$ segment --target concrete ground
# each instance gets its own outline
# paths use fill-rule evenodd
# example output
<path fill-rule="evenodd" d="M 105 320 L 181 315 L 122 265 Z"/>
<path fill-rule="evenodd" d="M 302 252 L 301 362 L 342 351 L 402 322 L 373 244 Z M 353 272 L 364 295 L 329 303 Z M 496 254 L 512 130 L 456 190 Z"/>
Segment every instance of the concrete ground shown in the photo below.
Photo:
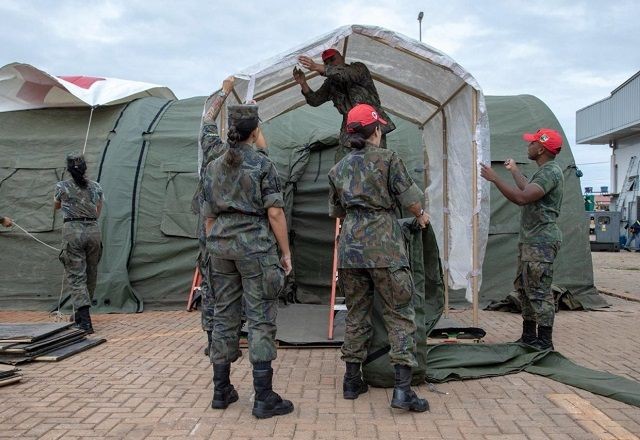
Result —
<path fill-rule="evenodd" d="M 237 439 L 448 439 L 638 439 L 640 435 L 640 409 L 528 373 L 438 385 L 438 390 L 447 394 L 430 392 L 425 384 L 416 390 L 430 401 L 431 412 L 416 415 L 389 408 L 391 389 L 373 389 L 354 402 L 341 399 L 342 366 L 337 349 L 281 349 L 275 364 L 274 388 L 297 405 L 293 414 L 260 421 L 251 416 L 252 398 L 251 373 L 247 355 L 233 366 L 232 377 L 241 399 L 225 410 L 211 410 L 211 367 L 202 353 L 204 337 L 199 328 L 199 313 L 173 312 L 147 312 L 136 315 L 100 315 L 93 317 L 97 334 L 109 338 L 107 343 L 57 363 L 37 362 L 23 365 L 24 380 L 19 384 L 0 388 L 0 438 L 43 439 L 103 438 L 142 439 Z M 640 254 L 593 253 L 597 286 L 618 296 L 606 296 L 612 307 L 602 312 L 559 312 L 554 334 L 556 349 L 578 364 L 640 381 Z M 513 341 L 519 335 L 520 319 L 516 314 L 480 311 L 480 323 L 487 331 L 486 343 Z M 36 322 L 49 320 L 43 313 L 1 311 L 0 322 Z M 450 316 L 463 323 L 471 323 L 471 311 L 455 311 Z"/>

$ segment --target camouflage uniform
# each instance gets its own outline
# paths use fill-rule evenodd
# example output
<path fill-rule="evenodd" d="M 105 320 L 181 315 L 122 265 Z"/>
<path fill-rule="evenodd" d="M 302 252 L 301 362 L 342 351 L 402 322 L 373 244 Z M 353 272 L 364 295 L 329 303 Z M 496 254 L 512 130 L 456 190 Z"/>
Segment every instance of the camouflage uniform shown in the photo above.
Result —
<path fill-rule="evenodd" d="M 85 306 L 90 306 L 96 286 L 97 274 L 97 267 L 102 254 L 101 232 L 97 222 L 97 206 L 103 199 L 103 191 L 99 184 L 93 181 L 88 181 L 87 188 L 80 188 L 73 180 L 71 179 L 56 183 L 54 200 L 60 202 L 64 220 L 62 249 L 59 258 L 64 265 L 68 291 L 75 309 Z"/>
<path fill-rule="evenodd" d="M 204 184 L 204 212 L 206 216 L 215 220 L 207 241 L 207 250 L 210 256 L 209 278 L 215 292 L 215 303 L 213 337 L 210 359 L 214 365 L 233 362 L 238 358 L 239 330 L 241 319 L 242 297 L 245 301 L 245 311 L 248 323 L 249 354 L 251 363 L 268 362 L 276 358 L 275 334 L 276 330 L 277 297 L 284 284 L 284 271 L 279 261 L 275 237 L 269 226 L 267 211 L 270 207 L 284 207 L 280 181 L 275 167 L 268 157 L 247 144 L 239 144 L 230 148 L 242 156 L 240 165 L 233 167 L 226 162 L 226 154 L 219 158 L 207 167 Z"/>
<path fill-rule="evenodd" d="M 334 106 L 343 117 L 341 126 L 339 143 L 342 148 L 347 144 L 346 120 L 348 112 L 356 105 L 362 103 L 371 105 L 377 110 L 381 117 L 387 121 L 388 125 L 381 125 L 383 136 L 380 147 L 384 148 L 386 144 L 386 134 L 392 131 L 396 128 L 392 121 L 382 108 L 378 93 L 370 73 L 366 65 L 360 62 L 338 66 L 326 65 L 324 75 L 326 79 L 320 88 L 316 91 L 302 92 L 309 106 L 317 107 L 330 100 L 333 102 Z M 342 149 L 336 154 L 340 159 L 346 152 Z"/>
<path fill-rule="evenodd" d="M 535 321 L 539 326 L 553 327 L 555 311 L 555 304 L 551 286 L 553 274 L 553 263 L 561 244 L 562 234 L 555 220 L 559 217 L 563 196 L 564 180 L 561 167 L 553 160 L 542 165 L 528 182 L 541 187 L 545 194 L 542 198 L 522 207 L 517 275 L 514 284 L 522 305 L 522 316 L 525 321 Z"/>
<path fill-rule="evenodd" d="M 414 334 L 416 330 L 415 314 L 412 302 L 414 287 L 401 229 L 394 211 L 397 205 L 405 207 L 422 201 L 423 195 L 408 173 L 403 163 L 396 153 L 367 144 L 362 150 L 353 150 L 329 171 L 330 190 L 329 209 L 331 217 L 344 217 L 338 244 L 339 282 L 347 304 L 345 339 L 342 349 L 342 359 L 346 362 L 362 363 L 365 359 L 372 329 L 371 314 L 374 290 L 379 294 L 384 306 L 383 314 L 391 347 L 390 358 L 393 365 L 416 366 Z"/>
<path fill-rule="evenodd" d="M 206 234 L 205 225 L 203 184 L 205 172 L 208 165 L 223 154 L 226 150 L 227 146 L 221 139 L 218 132 L 218 128 L 214 121 L 203 123 L 200 138 L 200 145 L 202 152 L 202 163 L 199 172 L 199 180 L 198 187 L 194 196 L 194 210 L 199 215 L 198 226 L 198 238 L 200 251 L 198 257 L 198 266 L 202 277 L 200 286 L 201 290 L 202 305 L 201 314 L 201 324 L 204 331 L 213 331 L 214 293 L 210 286 L 207 273 L 208 262 L 208 255 L 206 249 Z M 218 96 L 216 99 L 220 100 L 223 98 Z M 215 101 L 212 105 L 216 105 Z"/>

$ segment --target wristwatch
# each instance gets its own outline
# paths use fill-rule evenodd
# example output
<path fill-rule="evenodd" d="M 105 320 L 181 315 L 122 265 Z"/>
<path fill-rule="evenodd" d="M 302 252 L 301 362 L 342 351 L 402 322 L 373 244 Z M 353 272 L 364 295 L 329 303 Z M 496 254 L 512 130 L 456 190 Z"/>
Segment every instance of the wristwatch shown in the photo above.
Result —
<path fill-rule="evenodd" d="M 424 209 L 421 209 L 419 214 L 416 217 L 416 218 L 419 217 L 423 216 L 425 212 Z"/>

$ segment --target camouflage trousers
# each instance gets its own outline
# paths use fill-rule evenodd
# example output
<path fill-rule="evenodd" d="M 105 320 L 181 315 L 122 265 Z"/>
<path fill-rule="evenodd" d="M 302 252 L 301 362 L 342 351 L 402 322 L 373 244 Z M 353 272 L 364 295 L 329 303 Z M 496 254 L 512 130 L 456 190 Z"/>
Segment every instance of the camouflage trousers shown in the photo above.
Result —
<path fill-rule="evenodd" d="M 215 293 L 212 341 L 210 356 L 212 364 L 220 364 L 234 362 L 239 356 L 239 334 L 244 298 L 244 308 L 248 325 L 249 359 L 251 363 L 271 361 L 276 358 L 276 320 L 279 294 L 284 286 L 284 271 L 279 262 L 278 256 L 274 254 L 267 254 L 249 259 L 230 260 L 210 256 L 209 276 L 212 288 Z"/>
<path fill-rule="evenodd" d="M 208 271 L 209 260 L 208 253 L 206 249 L 206 233 L 204 219 L 200 217 L 198 230 L 199 244 L 200 252 L 198 256 L 198 265 L 201 276 L 200 290 L 201 288 L 201 323 L 203 331 L 213 331 L 213 323 L 214 303 L 213 292 L 210 286 Z"/>
<path fill-rule="evenodd" d="M 65 267 L 66 286 L 65 293 L 69 295 L 75 310 L 81 307 L 91 305 L 96 286 L 97 276 L 97 268 L 102 254 L 101 233 L 97 221 L 90 222 L 72 221 L 64 223 L 62 231 L 63 239 L 62 248 L 59 258 Z"/>
<path fill-rule="evenodd" d="M 342 347 L 342 361 L 362 363 L 366 358 L 372 331 L 372 318 L 374 294 L 378 295 L 383 305 L 383 318 L 391 349 L 389 353 L 390 360 L 393 365 L 417 366 L 414 352 L 416 348 L 414 336 L 416 330 L 415 313 L 412 302 L 414 284 L 409 268 L 351 268 L 339 269 L 339 286 L 346 299 L 347 311 L 345 335 Z"/>
<path fill-rule="evenodd" d="M 552 327 L 554 322 L 555 310 L 555 302 L 551 287 L 553 275 L 553 264 L 561 243 L 519 243 L 518 267 L 514 287 L 518 293 L 521 304 L 523 320 L 536 321 L 538 325 Z"/>

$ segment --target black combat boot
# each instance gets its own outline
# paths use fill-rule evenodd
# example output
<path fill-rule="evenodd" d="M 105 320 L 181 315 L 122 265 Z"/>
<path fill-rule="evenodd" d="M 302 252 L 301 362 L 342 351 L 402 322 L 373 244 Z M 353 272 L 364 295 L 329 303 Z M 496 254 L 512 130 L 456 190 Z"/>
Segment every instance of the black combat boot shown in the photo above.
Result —
<path fill-rule="evenodd" d="M 350 400 L 357 399 L 359 395 L 368 391 L 368 385 L 363 381 L 361 371 L 361 363 L 351 362 L 346 362 L 346 369 L 343 381 L 343 398 Z"/>
<path fill-rule="evenodd" d="M 536 322 L 528 320 L 523 320 L 522 329 L 522 333 L 521 338 L 514 342 L 518 343 L 522 343 L 530 346 L 535 344 L 537 340 L 536 327 Z"/>
<path fill-rule="evenodd" d="M 209 356 L 210 352 L 210 348 L 212 343 L 212 332 L 210 331 L 206 331 L 207 335 L 207 344 L 204 350 L 204 354 L 205 356 Z"/>
<path fill-rule="evenodd" d="M 426 399 L 419 398 L 410 386 L 412 377 L 412 370 L 410 366 L 402 365 L 395 365 L 395 384 L 393 394 L 393 398 L 391 402 L 391 407 L 417 412 L 429 411 L 429 405 Z"/>
<path fill-rule="evenodd" d="M 217 409 L 225 409 L 232 403 L 237 401 L 239 397 L 237 392 L 234 387 L 230 382 L 230 363 L 226 363 L 224 364 L 217 364 L 213 365 L 213 378 L 214 388 L 213 399 L 211 405 L 212 408 Z"/>
<path fill-rule="evenodd" d="M 94 332 L 89 311 L 89 306 L 84 306 L 79 308 L 75 312 L 75 327 L 85 331 L 87 335 L 88 334 L 93 334 Z"/>
<path fill-rule="evenodd" d="M 552 342 L 552 326 L 538 326 L 538 334 L 537 339 L 533 346 L 541 350 L 555 350 Z"/>
<path fill-rule="evenodd" d="M 279 395 L 272 390 L 272 384 L 273 370 L 270 365 L 270 362 L 260 362 L 253 365 L 253 381 L 255 392 L 255 398 L 252 413 L 254 416 L 260 419 L 268 418 L 279 415 L 283 415 L 291 413 L 294 409 L 294 405 L 291 401 L 282 399 Z"/>

